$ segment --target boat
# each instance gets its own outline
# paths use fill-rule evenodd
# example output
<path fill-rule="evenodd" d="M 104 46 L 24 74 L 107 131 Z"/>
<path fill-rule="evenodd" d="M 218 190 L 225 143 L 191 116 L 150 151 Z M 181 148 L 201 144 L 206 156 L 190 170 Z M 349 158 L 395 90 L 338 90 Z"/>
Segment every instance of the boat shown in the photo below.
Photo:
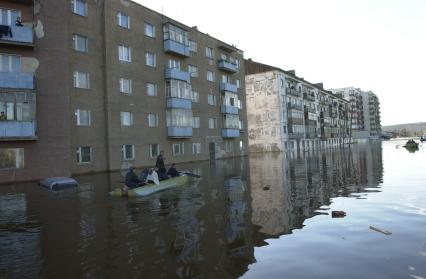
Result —
<path fill-rule="evenodd" d="M 133 197 L 131 196 L 140 197 L 147 196 L 154 193 L 166 190 L 187 184 L 189 180 L 189 176 L 186 174 L 182 174 L 179 176 L 160 181 L 159 185 L 153 184 L 149 184 L 139 187 L 131 189 L 127 191 L 123 191 L 122 188 L 117 188 L 110 192 L 109 193 L 110 196 L 122 196 L 120 197 L 126 196 Z"/>
<path fill-rule="evenodd" d="M 426 133 L 424 134 L 420 137 L 420 140 L 421 142 L 426 141 Z"/>
<path fill-rule="evenodd" d="M 413 140 L 409 140 L 403 147 L 407 148 L 408 149 L 418 149 L 418 146 L 419 144 Z"/>

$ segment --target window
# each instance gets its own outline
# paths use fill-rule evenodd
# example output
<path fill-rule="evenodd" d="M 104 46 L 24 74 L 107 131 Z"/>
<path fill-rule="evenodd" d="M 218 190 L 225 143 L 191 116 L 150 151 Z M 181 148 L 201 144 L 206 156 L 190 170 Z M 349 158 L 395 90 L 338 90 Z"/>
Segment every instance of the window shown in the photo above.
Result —
<path fill-rule="evenodd" d="M 123 93 L 128 94 L 132 94 L 132 80 L 128 79 L 120 78 L 119 82 L 120 88 L 120 92 Z"/>
<path fill-rule="evenodd" d="M 159 144 L 150 144 L 149 147 L 150 145 L 149 151 L 150 149 L 150 158 L 156 158 L 160 153 L 159 148 Z"/>
<path fill-rule="evenodd" d="M 198 52 L 197 51 L 197 42 L 191 40 L 187 41 L 189 42 L 189 50 L 194 53 Z"/>
<path fill-rule="evenodd" d="M 240 60 L 239 59 L 235 59 L 235 64 L 237 65 L 237 69 L 240 69 L 241 64 L 240 66 Z"/>
<path fill-rule="evenodd" d="M 184 143 L 176 143 L 174 144 L 173 145 L 173 155 L 176 156 L 180 156 L 184 154 Z"/>
<path fill-rule="evenodd" d="M 214 53 L 213 54 L 213 49 L 209 47 L 206 47 L 205 49 L 206 53 L 206 57 L 210 59 L 213 59 Z"/>
<path fill-rule="evenodd" d="M 118 12 L 117 16 L 118 24 L 121 27 L 128 29 L 130 29 L 130 17 L 127 15 L 121 12 Z"/>
<path fill-rule="evenodd" d="M 200 128 L 200 117 L 193 117 L 192 126 L 194 128 Z"/>
<path fill-rule="evenodd" d="M 192 91 L 192 102 L 197 103 L 199 103 L 199 93 L 195 91 Z"/>
<path fill-rule="evenodd" d="M 134 160 L 135 158 L 135 150 L 134 145 L 127 145 L 127 144 L 122 146 L 122 159 L 125 160 Z"/>
<path fill-rule="evenodd" d="M 73 37 L 73 46 L 74 50 L 81 52 L 88 52 L 88 38 L 84 36 L 76 34 L 74 34 Z"/>
<path fill-rule="evenodd" d="M 23 102 L 16 101 L 8 102 L 0 101 L 0 112 L 5 112 L 6 118 L 6 120 L 13 121 L 31 121 L 35 119 L 34 112 L 34 107 L 35 103 Z M 10 93 L 6 93 L 7 96 Z"/>
<path fill-rule="evenodd" d="M 91 163 L 92 159 L 92 148 L 87 146 L 83 147 L 78 147 L 76 151 L 77 157 L 77 163 L 82 164 L 87 163 Z"/>
<path fill-rule="evenodd" d="M 9 9 L 0 8 L 0 25 L 6 25 L 10 26 L 15 24 L 16 18 L 21 16 L 21 12 L 17 10 L 13 10 Z"/>
<path fill-rule="evenodd" d="M 215 118 L 209 118 L 208 120 L 209 124 L 208 122 L 209 126 L 209 129 L 216 129 L 217 127 L 217 119 Z"/>
<path fill-rule="evenodd" d="M 20 72 L 21 70 L 21 57 L 16 55 L 0 54 L 0 72 Z"/>
<path fill-rule="evenodd" d="M 133 126 L 134 120 L 133 113 L 131 112 L 120 112 L 120 118 L 121 126 Z"/>
<path fill-rule="evenodd" d="M 150 96 L 157 96 L 157 84 L 151 83 L 146 83 L 146 87 L 147 95 Z"/>
<path fill-rule="evenodd" d="M 24 149 L 22 148 L 0 148 L 0 170 L 11 169 L 17 169 L 24 168 Z"/>
<path fill-rule="evenodd" d="M 239 145 L 240 151 L 243 151 L 244 149 L 244 145 L 243 141 L 239 141 Z M 287 145 L 286 141 L 285 144 L 286 145 Z M 287 148 L 286 146 L 285 148 Z"/>
<path fill-rule="evenodd" d="M 150 52 L 146 52 L 145 55 L 146 65 L 152 67 L 156 67 L 156 56 L 155 54 Z"/>
<path fill-rule="evenodd" d="M 89 89 L 90 87 L 90 78 L 89 73 L 79 72 L 75 71 L 77 72 L 74 72 L 73 80 L 74 82 L 74 87 L 76 88 L 85 89 Z"/>
<path fill-rule="evenodd" d="M 240 119 L 239 122 L 239 128 L 240 130 L 244 129 L 244 124 L 243 120 Z"/>
<path fill-rule="evenodd" d="M 208 104 L 211 105 L 215 106 L 216 104 L 216 96 L 212 94 L 208 94 Z"/>
<path fill-rule="evenodd" d="M 172 97 L 186 99 L 192 100 L 192 94 L 191 85 L 184 81 L 177 80 L 171 79 L 173 80 L 167 80 L 166 83 L 166 97 Z"/>
<path fill-rule="evenodd" d="M 213 82 L 214 82 L 214 72 L 210 71 L 207 71 L 207 80 Z"/>
<path fill-rule="evenodd" d="M 169 69 L 179 69 L 180 71 L 181 65 L 179 60 L 177 60 L 173 59 L 169 59 L 168 61 L 168 65 L 167 65 Z"/>
<path fill-rule="evenodd" d="M 197 77 L 199 76 L 198 67 L 192 65 L 188 65 L 188 72 L 189 72 L 191 77 Z"/>
<path fill-rule="evenodd" d="M 239 78 L 238 80 L 237 78 L 236 83 L 237 88 L 240 88 L 241 86 L 241 82 Z"/>
<path fill-rule="evenodd" d="M 192 124 L 193 119 L 192 110 L 182 109 L 170 109 L 166 111 L 166 119 L 167 127 L 192 127 L 193 123 Z"/>
<path fill-rule="evenodd" d="M 225 114 L 223 115 L 224 123 L 224 128 L 233 129 L 239 129 L 240 122 L 239 115 Z"/>
<path fill-rule="evenodd" d="M 201 152 L 201 143 L 192 143 L 192 153 L 195 154 L 200 154 Z"/>
<path fill-rule="evenodd" d="M 230 77 L 229 75 L 223 74 L 222 77 L 222 82 L 225 83 L 230 83 L 231 78 Z"/>
<path fill-rule="evenodd" d="M 163 26 L 164 38 L 164 40 L 171 40 L 179 43 L 184 45 L 188 45 L 188 32 L 176 26 L 169 23 L 168 23 Z"/>
<path fill-rule="evenodd" d="M 73 13 L 83 16 L 87 16 L 87 4 L 85 0 L 73 0 L 72 5 L 73 3 Z"/>
<path fill-rule="evenodd" d="M 119 56 L 119 60 L 125 62 L 131 62 L 131 48 L 123 45 L 119 45 L 118 48 Z"/>
<path fill-rule="evenodd" d="M 148 114 L 148 127 L 158 127 L 159 122 L 158 118 L 158 114 L 153 113 L 149 113 L 151 114 Z"/>
<path fill-rule="evenodd" d="M 233 142 L 231 141 L 225 141 L 225 152 L 229 152 L 228 153 L 233 151 Z"/>
<path fill-rule="evenodd" d="M 91 124 L 91 112 L 92 111 L 88 110 L 77 109 L 75 113 L 76 119 L 76 125 L 79 126 L 90 126 Z"/>
<path fill-rule="evenodd" d="M 155 38 L 155 27 L 154 25 L 147 22 L 145 22 L 145 35 L 152 38 Z"/>

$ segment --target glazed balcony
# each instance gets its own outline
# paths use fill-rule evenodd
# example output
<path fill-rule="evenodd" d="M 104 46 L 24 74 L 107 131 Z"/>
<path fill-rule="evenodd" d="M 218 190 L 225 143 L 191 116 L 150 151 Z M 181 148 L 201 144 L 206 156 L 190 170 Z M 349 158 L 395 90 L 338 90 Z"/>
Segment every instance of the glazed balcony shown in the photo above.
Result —
<path fill-rule="evenodd" d="M 220 85 L 220 91 L 222 92 L 226 92 L 224 91 L 228 92 L 237 93 L 238 91 L 237 85 L 235 84 L 223 82 L 221 82 Z"/>
<path fill-rule="evenodd" d="M 303 96 L 304 99 L 311 101 L 315 101 L 315 96 L 308 93 L 304 93 Z"/>
<path fill-rule="evenodd" d="M 292 95 L 297 97 L 301 97 L 301 93 L 296 90 L 297 89 L 286 88 L 286 94 Z"/>
<path fill-rule="evenodd" d="M 167 128 L 168 137 L 175 138 L 191 138 L 193 134 L 193 130 L 192 127 L 191 127 L 172 126 L 168 127 Z"/>
<path fill-rule="evenodd" d="M 0 141 L 24 140 L 36 140 L 36 121 L 0 121 Z"/>
<path fill-rule="evenodd" d="M 0 88 L 6 88 L 27 89 L 34 89 L 34 75 L 31 73 L 9 72 L 0 72 Z"/>
<path fill-rule="evenodd" d="M 232 73 L 236 73 L 238 70 L 237 64 L 231 62 L 223 59 L 218 61 L 218 68 L 221 70 L 226 71 Z"/>
<path fill-rule="evenodd" d="M 33 29 L 32 27 L 22 26 L 22 27 L 11 25 L 13 26 L 9 26 L 10 30 L 9 34 L 3 34 L 0 39 L 0 43 L 4 44 L 15 45 L 29 46 L 32 47 L 34 46 L 34 40 Z M 2 25 L 2 27 L 6 28 L 6 25 Z"/>
<path fill-rule="evenodd" d="M 238 129 L 237 129 L 226 128 L 222 129 L 222 137 L 227 138 L 236 138 L 240 137 L 240 130 Z"/>
<path fill-rule="evenodd" d="M 189 83 L 190 81 L 190 73 L 176 68 L 166 68 L 165 73 L 165 78 L 168 79 L 172 79 L 181 80 Z"/>
<path fill-rule="evenodd" d="M 177 55 L 181 57 L 189 57 L 190 55 L 190 53 L 189 46 L 188 46 L 184 44 L 170 39 L 166 39 L 165 41 L 164 39 L 164 51 L 167 53 L 173 54 Z"/>
<path fill-rule="evenodd" d="M 167 108 L 186 109 L 191 110 L 192 108 L 192 100 L 188 99 L 178 98 L 174 97 L 171 97 L 167 98 Z"/>
<path fill-rule="evenodd" d="M 238 116 L 238 111 L 239 111 L 238 107 L 230 106 L 229 106 L 222 104 L 221 107 L 221 113 L 228 114 L 237 114 Z"/>
<path fill-rule="evenodd" d="M 287 106 L 288 110 L 294 110 L 303 111 L 302 105 L 294 104 L 292 103 L 288 103 Z"/>

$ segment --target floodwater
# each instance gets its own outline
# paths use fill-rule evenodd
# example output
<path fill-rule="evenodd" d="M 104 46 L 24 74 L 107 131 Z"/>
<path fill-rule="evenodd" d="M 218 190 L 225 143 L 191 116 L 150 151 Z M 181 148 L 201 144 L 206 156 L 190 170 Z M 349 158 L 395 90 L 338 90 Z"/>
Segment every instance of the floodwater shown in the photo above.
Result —
<path fill-rule="evenodd" d="M 207 162 L 181 166 L 202 175 L 201 179 L 193 180 L 191 184 L 143 198 L 126 198 L 108 197 L 107 192 L 120 185 L 121 173 L 89 175 L 77 177 L 80 187 L 58 192 L 50 192 L 33 184 L 0 186 L 0 278 L 264 278 L 426 278 L 426 145 L 413 154 L 400 147 L 402 141 L 388 141 L 381 144 L 367 145 L 354 145 L 350 148 L 303 153 L 299 156 L 278 154 L 256 155 L 240 159 L 218 160 L 214 165 Z M 331 218 L 332 210 L 344 210 L 347 215 L 343 218 Z M 388 235 L 368 228 L 371 226 L 393 233 Z"/>

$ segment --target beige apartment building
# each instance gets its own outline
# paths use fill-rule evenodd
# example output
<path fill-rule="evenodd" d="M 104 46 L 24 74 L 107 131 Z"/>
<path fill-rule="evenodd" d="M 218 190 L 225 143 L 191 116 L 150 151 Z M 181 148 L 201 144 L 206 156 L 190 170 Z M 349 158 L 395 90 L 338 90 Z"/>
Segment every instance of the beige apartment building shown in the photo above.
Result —
<path fill-rule="evenodd" d="M 234 46 L 221 41 L 134 2 L 125 0 L 33 0 L 6 1 L 1 0 L 0 44 L 2 65 L 0 69 L 0 109 L 5 115 L 0 122 L 0 183 L 38 179 L 46 177 L 79 174 L 153 165 L 161 149 L 165 151 L 166 163 L 187 162 L 246 155 L 247 144 L 243 52 Z M 20 16 L 23 27 L 16 23 Z"/>

